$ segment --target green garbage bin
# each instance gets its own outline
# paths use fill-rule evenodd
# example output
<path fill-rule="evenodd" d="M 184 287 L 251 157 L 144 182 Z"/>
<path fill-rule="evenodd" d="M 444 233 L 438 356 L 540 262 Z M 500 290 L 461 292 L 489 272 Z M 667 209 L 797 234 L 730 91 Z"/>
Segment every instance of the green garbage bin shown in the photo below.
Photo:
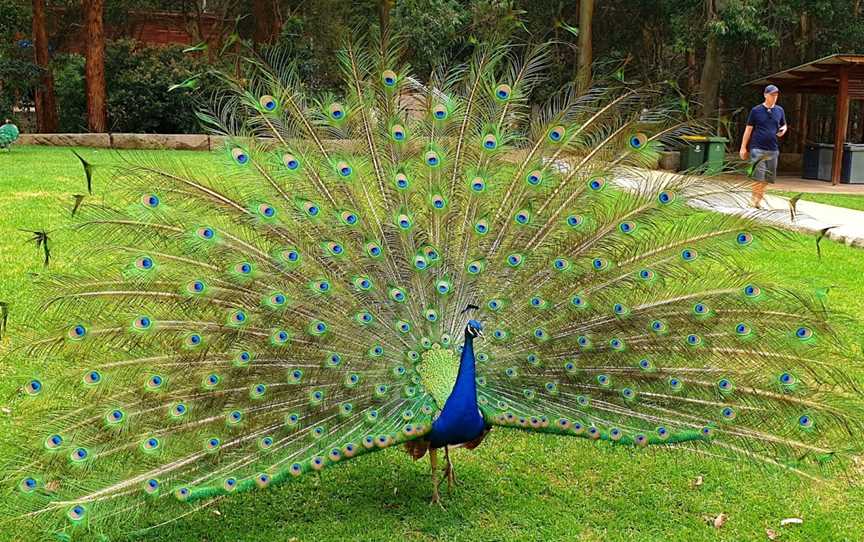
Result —
<path fill-rule="evenodd" d="M 707 166 L 706 171 L 709 173 L 716 173 L 722 171 L 724 163 L 726 151 L 726 145 L 729 141 L 727 138 L 715 136 L 710 136 L 706 138 L 707 140 L 707 145 L 706 160 Z"/>
<path fill-rule="evenodd" d="M 694 170 L 701 167 L 705 161 L 708 138 L 704 136 L 686 136 L 682 137 L 684 144 L 679 148 L 680 154 L 680 162 L 679 171 L 683 171 Z"/>

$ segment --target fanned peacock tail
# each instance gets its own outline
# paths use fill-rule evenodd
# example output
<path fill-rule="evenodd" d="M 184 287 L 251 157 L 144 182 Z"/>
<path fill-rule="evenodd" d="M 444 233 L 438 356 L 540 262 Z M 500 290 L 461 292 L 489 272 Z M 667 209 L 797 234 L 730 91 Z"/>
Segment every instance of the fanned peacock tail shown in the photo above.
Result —
<path fill-rule="evenodd" d="M 661 88 L 619 82 L 584 93 L 566 87 L 541 108 L 531 109 L 528 99 L 550 61 L 545 48 L 480 47 L 467 65 L 434 73 L 425 87 L 416 82 L 394 52 L 382 52 L 361 43 L 350 43 L 338 59 L 344 72 L 344 95 L 318 98 L 309 93 L 285 58 L 245 59 L 240 77 L 224 76 L 225 88 L 201 119 L 226 140 L 224 172 L 215 176 L 158 161 L 128 163 L 113 178 L 117 198 L 102 205 L 83 203 L 72 228 L 99 268 L 45 281 L 46 310 L 39 332 L 27 343 L 19 432 L 8 438 L 18 451 L 5 476 L 11 509 L 3 517 L 34 522 L 45 533 L 134 523 L 141 505 L 167 499 L 203 504 L 236 492 L 260 488 L 426 435 L 454 384 L 467 304 L 478 305 L 487 337 L 476 343 L 478 402 L 487 424 L 606 440 L 623 445 L 690 444 L 713 453 L 784 467 L 809 476 L 840 471 L 860 444 L 861 398 L 837 362 L 839 351 L 820 305 L 746 270 L 747 252 L 779 235 L 747 218 L 696 212 L 685 203 L 715 189 L 697 179 L 659 175 L 642 168 L 656 159 L 659 146 L 689 132 L 693 125 Z M 629 190 L 614 182 L 629 178 Z"/>

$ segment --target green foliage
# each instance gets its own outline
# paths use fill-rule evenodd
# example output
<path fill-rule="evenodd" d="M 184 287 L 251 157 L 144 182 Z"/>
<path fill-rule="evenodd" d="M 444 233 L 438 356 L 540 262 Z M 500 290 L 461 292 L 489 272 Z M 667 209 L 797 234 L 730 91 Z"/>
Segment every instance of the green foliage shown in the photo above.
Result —
<path fill-rule="evenodd" d="M 151 48 L 138 46 L 132 41 L 123 40 L 111 43 L 106 55 L 106 77 L 108 96 L 109 126 L 112 131 L 128 131 L 162 133 L 180 133 L 198 130 L 195 116 L 196 102 L 194 95 L 184 90 L 168 91 L 169 87 L 207 69 L 202 59 L 184 54 L 179 46 Z"/>
<path fill-rule="evenodd" d="M 86 104 L 84 70 L 85 58 L 76 54 L 68 54 L 55 57 L 52 62 L 56 100 L 60 104 L 59 111 L 59 132 L 87 132 L 86 111 Z"/>
<path fill-rule="evenodd" d="M 397 3 L 393 13 L 394 28 L 401 34 L 415 73 L 425 78 L 436 64 L 456 51 L 461 41 L 463 25 L 469 20 L 468 14 L 457 0 L 403 0 Z"/>

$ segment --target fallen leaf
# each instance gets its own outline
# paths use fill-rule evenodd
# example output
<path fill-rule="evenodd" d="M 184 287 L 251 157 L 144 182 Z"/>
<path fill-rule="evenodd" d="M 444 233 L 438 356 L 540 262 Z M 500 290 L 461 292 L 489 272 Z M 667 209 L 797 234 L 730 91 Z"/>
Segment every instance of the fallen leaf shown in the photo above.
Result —
<path fill-rule="evenodd" d="M 803 524 L 803 519 L 799 518 L 787 518 L 782 520 L 781 520 L 780 524 L 781 526 L 785 526 L 791 524 Z"/>
<path fill-rule="evenodd" d="M 6 407 L 2 407 L 1 409 L 0 407 L 0 412 L 7 415 L 11 414 L 12 410 Z"/>
<path fill-rule="evenodd" d="M 726 522 L 728 518 L 728 517 L 725 513 L 721 513 L 713 519 L 713 525 L 715 529 L 718 529 L 722 527 Z"/>
<path fill-rule="evenodd" d="M 766 529 L 766 535 L 768 539 L 768 540 L 773 541 L 777 540 L 780 536 L 780 535 L 781 534 L 774 530 L 770 529 Z"/>
<path fill-rule="evenodd" d="M 699 475 L 692 483 L 692 487 L 699 487 L 703 484 L 704 478 L 703 480 L 703 476 Z"/>
<path fill-rule="evenodd" d="M 221 516 L 221 512 L 217 509 L 213 509 L 212 512 L 214 515 Z"/>

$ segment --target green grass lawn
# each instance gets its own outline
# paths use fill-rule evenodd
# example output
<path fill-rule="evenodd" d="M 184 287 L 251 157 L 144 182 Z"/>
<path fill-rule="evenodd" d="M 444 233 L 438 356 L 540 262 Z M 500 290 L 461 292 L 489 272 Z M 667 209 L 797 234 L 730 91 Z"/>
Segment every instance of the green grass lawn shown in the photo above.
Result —
<path fill-rule="evenodd" d="M 817 484 L 788 474 L 739 463 L 723 463 L 684 449 L 639 450 L 561 437 L 532 435 L 512 430 L 496 429 L 476 451 L 456 450 L 454 460 L 462 485 L 442 500 L 446 510 L 429 505 L 430 488 L 428 462 L 414 462 L 399 449 L 370 454 L 273 489 L 238 495 L 139 538 L 176 541 L 291 540 L 582 540 L 589 541 L 674 540 L 722 541 L 767 540 L 766 528 L 781 532 L 781 541 L 861 540 L 864 489 L 835 482 Z M 30 273 L 42 272 L 41 257 L 22 229 L 54 229 L 68 218 L 74 194 L 85 192 L 81 167 L 69 149 L 18 146 L 10 153 L 0 153 L 0 300 L 10 302 L 9 337 L 0 342 L 0 408 L 15 393 L 2 354 L 14 345 L 15 330 L 38 315 Z M 857 315 L 864 313 L 864 252 L 824 239 L 822 260 L 816 258 L 815 237 L 795 234 L 782 248 L 762 249 L 754 253 L 755 266 L 769 276 L 804 289 L 831 287 L 828 298 L 831 309 Z M 52 271 L 68 271 L 73 252 L 83 250 L 69 233 L 57 235 L 52 244 Z M 212 154 L 168 151 L 171 156 L 194 162 L 203 172 L 218 166 Z M 80 149 L 94 163 L 105 164 L 118 160 L 114 151 Z M 839 330 L 849 340 L 859 342 L 864 335 L 860 327 Z M 7 430 L 17 412 L 0 412 L 0 433 Z M 729 520 L 717 530 L 705 520 L 724 513 Z M 21 534 L 0 529 L 0 540 L 21 540 Z M 109 180 L 98 168 L 95 180 L 99 193 Z M 779 527 L 781 519 L 802 517 L 804 524 Z M 856 375 L 864 374 L 859 367 L 848 368 Z M 704 481 L 699 487 L 692 483 L 701 476 Z"/>
<path fill-rule="evenodd" d="M 819 203 L 852 209 L 860 210 L 864 211 L 864 195 L 842 194 L 808 193 L 801 194 L 801 200 L 811 201 Z M 796 192 L 776 191 L 771 190 L 769 194 L 790 198 L 797 194 Z"/>

